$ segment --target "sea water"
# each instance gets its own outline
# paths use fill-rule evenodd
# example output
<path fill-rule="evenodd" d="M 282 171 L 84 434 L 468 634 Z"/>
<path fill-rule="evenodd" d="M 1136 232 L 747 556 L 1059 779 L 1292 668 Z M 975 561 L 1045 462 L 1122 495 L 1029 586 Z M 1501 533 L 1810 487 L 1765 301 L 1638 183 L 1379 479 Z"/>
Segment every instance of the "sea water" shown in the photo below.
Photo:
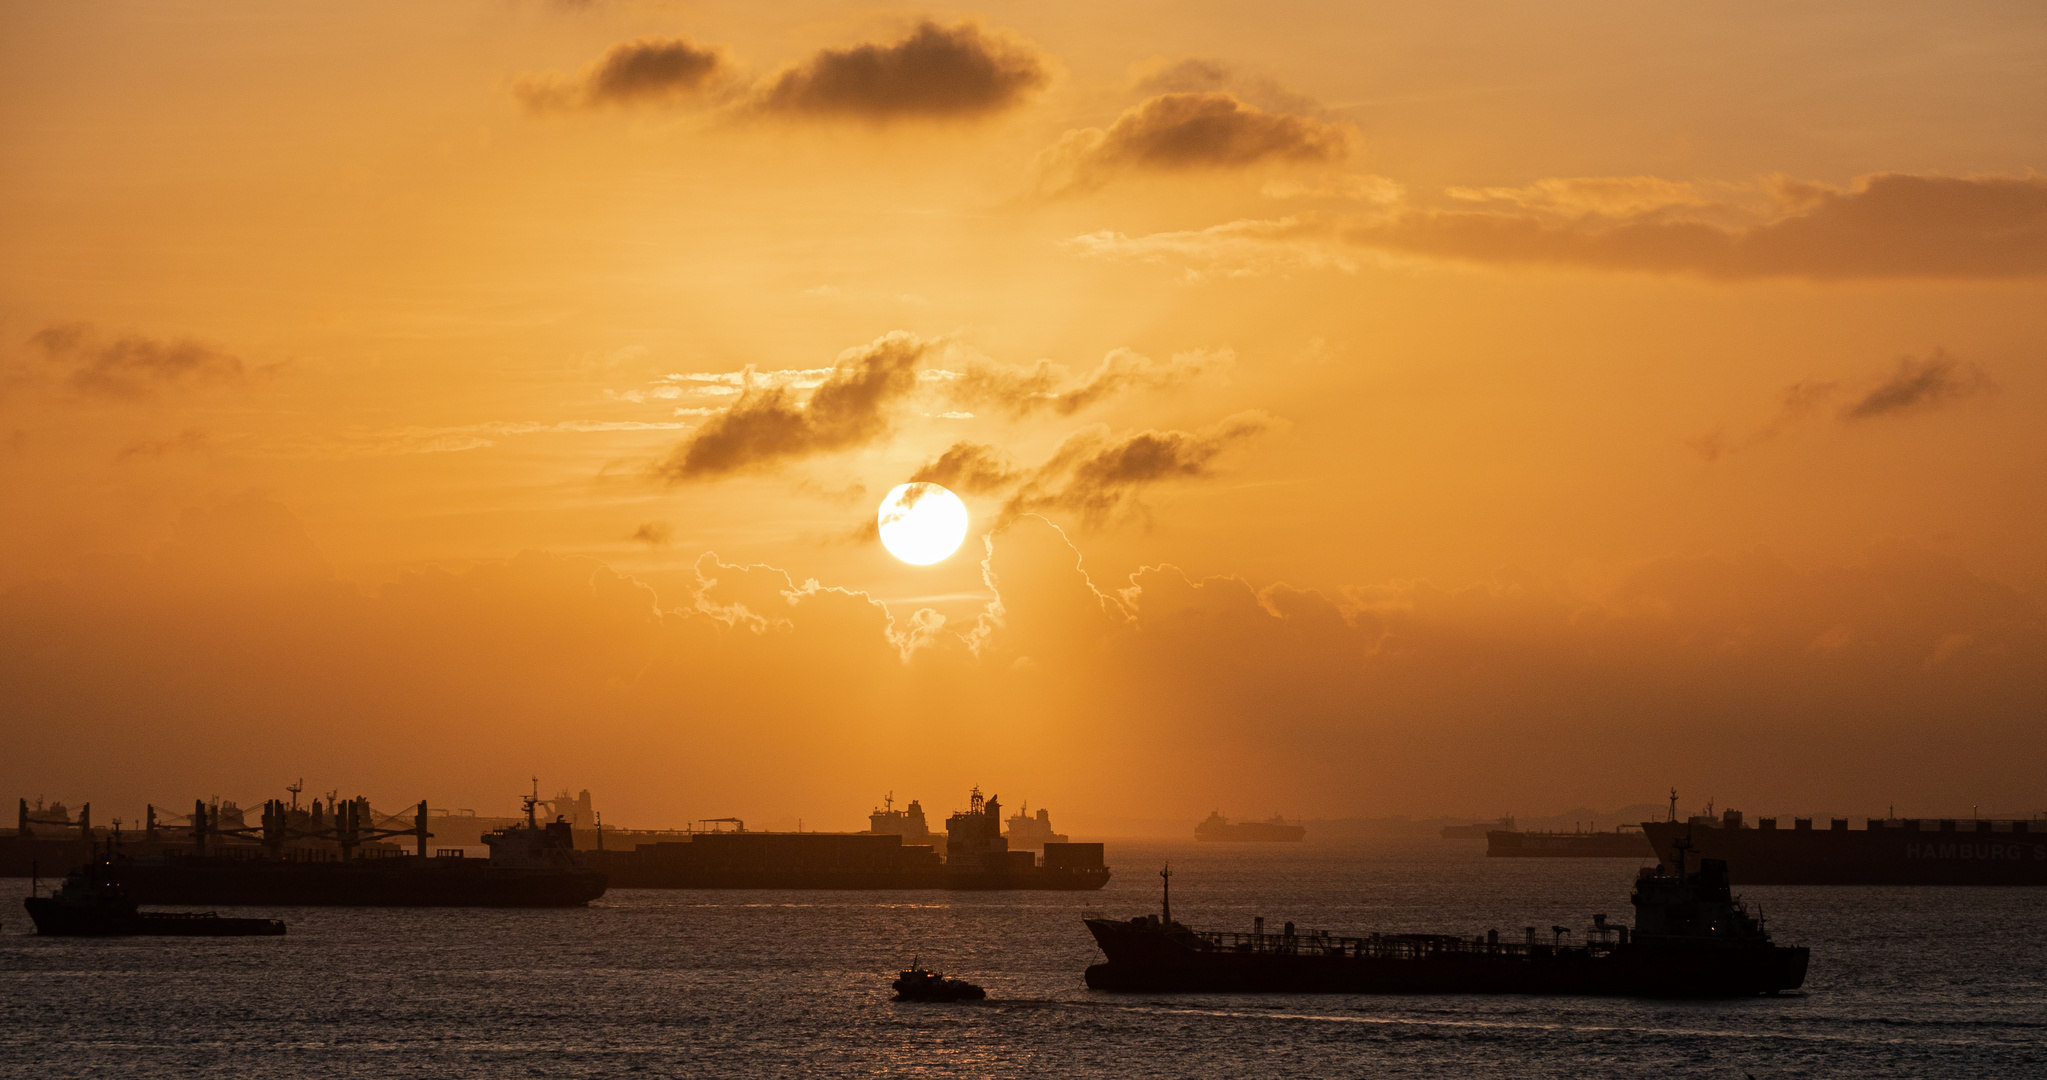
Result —
<path fill-rule="evenodd" d="M 1475 842 L 1316 843 L 1278 845 L 1110 844 L 1114 879 L 1099 893 L 840 892 L 619 890 L 582 910 L 223 908 L 290 923 L 284 939 L 47 939 L 34 936 L 19 902 L 29 882 L 0 879 L 0 1076 L 54 1080 L 73 1076 L 430 1077 L 990 1076 L 1111 1077 L 2025 1077 L 2047 1077 L 2047 888 L 1739 887 L 1780 943 L 1811 947 L 1811 973 L 1799 994 L 1704 1002 L 1551 997 L 1266 995 L 1112 995 L 1086 990 L 1081 973 L 1100 957 L 1080 921 L 1084 909 L 1119 918 L 1158 910 L 1161 866 L 1171 861 L 1173 916 L 1195 928 L 1248 931 L 1253 917 L 1333 932 L 1522 933 L 1566 926 L 1579 941 L 1594 912 L 1630 924 L 1627 896 L 1638 861 L 1607 859 L 1486 859 Z M 985 985 L 986 1003 L 939 1005 L 891 1002 L 888 982 L 913 959 Z"/>

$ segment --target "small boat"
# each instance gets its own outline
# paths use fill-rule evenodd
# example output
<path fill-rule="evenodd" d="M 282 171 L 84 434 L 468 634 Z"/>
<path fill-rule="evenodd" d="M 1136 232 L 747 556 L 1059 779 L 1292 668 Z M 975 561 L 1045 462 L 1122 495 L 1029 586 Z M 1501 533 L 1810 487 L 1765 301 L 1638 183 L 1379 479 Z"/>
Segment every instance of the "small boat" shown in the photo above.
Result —
<path fill-rule="evenodd" d="M 32 895 L 23 902 L 40 935 L 56 936 L 278 936 L 286 933 L 286 925 L 280 920 L 249 918 L 224 918 L 213 912 L 142 912 L 119 883 L 112 858 L 97 858 L 66 878 L 65 884 L 47 897 Z"/>
<path fill-rule="evenodd" d="M 981 987 L 960 979 L 947 977 L 942 973 L 924 969 L 914 960 L 912 967 L 901 972 L 893 984 L 896 994 L 895 999 L 905 1001 L 950 1002 L 969 1000 L 982 1000 L 987 996 Z"/>

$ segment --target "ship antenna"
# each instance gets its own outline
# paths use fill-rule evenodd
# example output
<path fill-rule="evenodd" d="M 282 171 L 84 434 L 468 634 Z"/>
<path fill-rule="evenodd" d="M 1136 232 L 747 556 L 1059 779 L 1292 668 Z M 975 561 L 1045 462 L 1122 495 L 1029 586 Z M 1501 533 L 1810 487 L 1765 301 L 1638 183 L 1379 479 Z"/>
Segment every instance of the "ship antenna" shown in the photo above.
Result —
<path fill-rule="evenodd" d="M 1678 820 L 1677 813 L 1678 794 L 1677 789 L 1673 786 L 1670 790 L 1669 802 L 1668 821 L 1674 823 Z"/>
<path fill-rule="evenodd" d="M 1169 861 L 1160 873 L 1162 880 L 1162 919 L 1168 930 L 1172 924 L 1170 912 L 1170 881 L 1171 873 Z"/>

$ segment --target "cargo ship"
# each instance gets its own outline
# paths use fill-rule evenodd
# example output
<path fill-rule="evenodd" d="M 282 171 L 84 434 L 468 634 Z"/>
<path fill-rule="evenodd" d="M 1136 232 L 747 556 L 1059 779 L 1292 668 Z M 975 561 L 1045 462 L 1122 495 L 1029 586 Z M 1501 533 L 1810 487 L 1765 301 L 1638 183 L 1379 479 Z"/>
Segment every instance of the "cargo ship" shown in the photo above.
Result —
<path fill-rule="evenodd" d="M 293 816 L 279 799 L 264 803 L 261 829 L 219 829 L 203 804 L 195 806 L 190 850 L 117 859 L 121 884 L 138 903 L 242 905 L 552 907 L 582 906 L 603 895 L 607 886 L 604 873 L 585 866 L 573 848 L 572 827 L 565 821 L 542 823 L 535 818 L 536 797 L 527 796 L 524 822 L 484 835 L 490 857 L 470 860 L 461 849 L 445 849 L 428 856 L 428 807 L 421 801 L 411 828 L 373 827 L 365 800 L 341 801 L 318 829 L 292 827 Z M 417 841 L 414 855 L 366 851 L 363 846 L 396 836 L 411 836 Z M 226 847 L 214 843 L 223 832 L 259 835 L 262 845 Z M 289 846 L 309 831 L 334 844 L 332 850 Z"/>
<path fill-rule="evenodd" d="M 2018 819 L 1956 819 L 1868 818 L 1861 829 L 1850 828 L 1850 819 L 1831 818 L 1818 828 L 1812 818 L 1793 818 L 1786 829 L 1778 818 L 1765 817 L 1748 824 L 1739 810 L 1727 810 L 1716 819 L 1709 813 L 1678 822 L 1674 807 L 1669 820 L 1642 824 L 1651 848 L 1667 867 L 1687 852 L 1725 862 L 1735 879 L 1745 884 L 1838 885 L 2047 885 L 2047 822 Z"/>
<path fill-rule="evenodd" d="M 1288 823 L 1279 814 L 1265 821 L 1233 823 L 1221 814 L 1217 810 L 1195 828 L 1195 840 L 1206 842 L 1300 842 L 1305 838 L 1305 826 Z"/>
<path fill-rule="evenodd" d="M 1655 853 L 1640 827 L 1623 825 L 1610 832 L 1583 830 L 1571 832 L 1528 832 L 1493 829 L 1484 834 L 1488 844 L 1487 856 L 1494 857 L 1654 858 Z"/>
<path fill-rule="evenodd" d="M 889 817 L 875 823 L 904 830 L 855 833 L 765 832 L 736 829 L 699 832 L 684 840 L 635 845 L 633 850 L 582 853 L 606 872 L 613 887 L 700 889 L 805 889 L 1097 890 L 1110 880 L 1102 843 L 1044 843 L 1042 856 L 1012 850 L 1002 833 L 1001 803 L 974 790 L 967 808 L 948 817 L 943 858 L 932 845 L 906 843 L 910 822 Z M 920 805 L 911 804 L 917 825 L 924 823 Z"/>
<path fill-rule="evenodd" d="M 1502 941 L 1497 929 L 1472 937 L 1432 934 L 1380 934 L 1345 938 L 1287 923 L 1279 933 L 1267 932 L 1261 916 L 1250 934 L 1192 930 L 1171 918 L 1169 868 L 1161 873 L 1166 886 L 1161 913 L 1124 920 L 1084 919 L 1106 960 L 1085 970 L 1087 986 L 1104 991 L 1239 993 L 1555 994 L 1660 997 L 1737 997 L 1781 993 L 1802 986 L 1809 960 L 1808 948 L 1774 945 L 1765 927 L 1730 891 L 1727 866 L 1708 858 L 1694 871 L 1645 866 L 1637 876 L 1631 900 L 1636 916 L 1632 930 L 1595 915 L 1580 944 L 1562 943 L 1570 928 L 1553 925 L 1546 943 L 1528 926 L 1521 941 Z"/>

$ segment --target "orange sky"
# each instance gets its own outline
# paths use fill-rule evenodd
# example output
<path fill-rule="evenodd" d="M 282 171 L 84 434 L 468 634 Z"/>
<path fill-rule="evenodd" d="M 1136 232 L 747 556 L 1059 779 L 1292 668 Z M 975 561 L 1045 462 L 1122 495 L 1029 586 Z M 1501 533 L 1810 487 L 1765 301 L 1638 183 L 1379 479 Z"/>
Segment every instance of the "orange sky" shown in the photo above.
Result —
<path fill-rule="evenodd" d="M 385 802 L 508 808 L 527 778 L 595 790 L 609 821 L 649 825 L 723 814 L 849 828 L 888 790 L 949 810 L 974 783 L 1080 831 L 1170 829 L 1205 815 L 1534 814 L 1656 800 L 1667 787 L 1764 812 L 2028 813 L 2047 805 L 2047 543 L 2047 145 L 2047 13 L 2032 3 L 1619 9 L 1610 4 L 992 4 L 966 8 L 505 1 L 302 9 L 252 3 L 12 5 L 0 10 L 0 792 L 131 811 L 213 793 L 254 802 L 299 777 Z M 876 502 L 911 477 L 947 482 L 975 515 L 967 547 L 930 568 L 897 563 L 871 537 Z"/>

